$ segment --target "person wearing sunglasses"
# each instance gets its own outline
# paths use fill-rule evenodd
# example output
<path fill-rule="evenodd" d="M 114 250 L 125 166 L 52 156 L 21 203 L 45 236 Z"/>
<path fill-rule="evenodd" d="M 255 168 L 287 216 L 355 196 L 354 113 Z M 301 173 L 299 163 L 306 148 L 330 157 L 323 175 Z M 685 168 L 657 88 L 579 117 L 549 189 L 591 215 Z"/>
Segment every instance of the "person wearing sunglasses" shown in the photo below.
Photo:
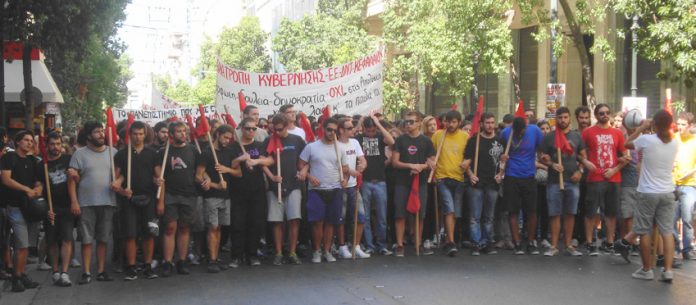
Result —
<path fill-rule="evenodd" d="M 260 240 L 265 231 L 266 219 L 266 205 L 265 184 L 262 167 L 272 165 L 272 159 L 262 155 L 263 148 L 261 142 L 256 141 L 256 133 L 260 130 L 256 126 L 256 119 L 247 116 L 240 124 L 242 133 L 241 139 L 232 145 L 234 159 L 231 164 L 232 169 L 242 168 L 242 177 L 231 177 L 229 186 L 231 202 L 231 236 L 232 243 L 230 251 L 232 260 L 229 266 L 235 268 L 239 266 L 240 262 L 246 258 L 249 265 L 254 266 L 260 265 L 260 259 L 257 255 L 257 250 L 260 246 Z"/>
<path fill-rule="evenodd" d="M 306 146 L 304 139 L 288 132 L 289 123 L 287 117 L 281 114 L 277 114 L 271 120 L 271 124 L 274 131 L 279 137 L 282 148 L 280 155 L 280 174 L 277 170 L 275 153 L 269 154 L 267 148 L 272 138 L 271 136 L 264 142 L 262 151 L 266 156 L 271 157 L 271 166 L 262 167 L 269 181 L 269 187 L 266 193 L 268 205 L 268 213 L 267 220 L 273 224 L 273 231 L 275 255 L 273 265 L 283 265 L 283 255 L 282 248 L 284 237 L 284 222 L 287 221 L 288 239 L 288 253 L 287 262 L 293 265 L 300 265 L 301 261 L 296 253 L 301 217 L 302 190 L 301 192 L 302 183 L 298 180 L 298 170 L 297 166 L 300 154 Z M 281 183 L 281 202 L 278 202 L 277 183 Z"/>
<path fill-rule="evenodd" d="M 279 112 L 284 115 L 287 119 L 288 123 L 288 127 L 287 128 L 289 133 L 296 135 L 300 137 L 306 142 L 306 134 L 303 129 L 296 126 L 297 118 L 297 112 L 292 104 L 285 104 L 280 107 Z"/>
<path fill-rule="evenodd" d="M 435 151 L 432 141 L 426 136 L 421 133 L 420 127 L 422 116 L 419 112 L 411 111 L 405 115 L 404 121 L 403 121 L 407 132 L 396 139 L 391 159 L 394 167 L 397 171 L 395 175 L 394 205 L 395 215 L 395 226 L 397 247 L 395 252 L 395 256 L 400 257 L 404 257 L 404 239 L 407 213 L 406 208 L 414 175 L 419 175 L 418 178 L 420 206 L 419 218 L 419 228 L 418 237 L 422 237 L 423 224 L 426 214 L 427 192 L 427 181 L 429 174 L 429 170 L 433 169 L 434 165 Z"/>
<path fill-rule="evenodd" d="M 248 105 L 242 112 L 242 120 L 249 118 L 254 124 L 255 129 L 256 128 L 253 139 L 258 142 L 263 142 L 269 135 L 265 128 L 261 128 L 260 123 L 260 113 L 258 107 L 253 105 Z M 244 131 L 241 124 L 239 124 L 236 134 L 236 139 L 241 139 Z"/>
<path fill-rule="evenodd" d="M 344 153 L 336 148 L 335 138 L 338 127 L 338 121 L 334 118 L 330 118 L 323 121 L 324 135 L 320 140 L 307 145 L 302 152 L 297 166 L 300 171 L 299 181 L 309 180 L 309 184 L 307 196 L 307 217 L 312 226 L 312 244 L 313 250 L 312 263 L 321 263 L 322 258 L 329 262 L 336 262 L 330 250 L 333 238 L 334 226 L 342 223 L 343 195 L 342 189 L 346 186 L 347 180 L 344 175 L 348 172 L 347 159 Z M 342 168 L 344 176 L 340 175 Z M 323 244 L 323 249 L 319 249 Z"/>
<path fill-rule="evenodd" d="M 586 144 L 587 158 L 591 164 L 587 178 L 587 191 L 584 214 L 585 218 L 585 248 L 590 256 L 597 256 L 599 252 L 597 247 L 593 242 L 594 219 L 599 207 L 605 216 L 606 240 L 602 247 L 608 252 L 613 252 L 613 246 L 616 224 L 616 218 L 619 207 L 619 194 L 621 178 L 621 168 L 630 161 L 630 156 L 624 146 L 624 136 L 620 129 L 612 128 L 610 122 L 611 110 L 607 104 L 598 104 L 593 111 L 598 123 L 582 131 L 582 138 Z"/>

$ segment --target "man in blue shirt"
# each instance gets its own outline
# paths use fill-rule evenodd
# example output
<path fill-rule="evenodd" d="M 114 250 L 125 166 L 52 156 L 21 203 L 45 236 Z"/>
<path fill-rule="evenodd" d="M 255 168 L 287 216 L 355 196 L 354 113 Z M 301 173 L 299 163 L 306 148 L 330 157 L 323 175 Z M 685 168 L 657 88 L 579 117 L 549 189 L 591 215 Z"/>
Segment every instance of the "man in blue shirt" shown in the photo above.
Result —
<path fill-rule="evenodd" d="M 540 149 L 543 139 L 543 134 L 535 124 L 527 125 L 526 120 L 518 117 L 514 119 L 512 126 L 505 128 L 501 134 L 501 138 L 511 142 L 505 144 L 510 146 L 508 151 L 500 157 L 501 162 L 505 163 L 504 169 L 503 194 L 504 205 L 509 213 L 508 220 L 511 228 L 512 238 L 515 245 L 515 254 L 520 255 L 525 254 L 522 249 L 518 227 L 518 215 L 521 208 L 526 216 L 525 224 L 528 234 L 527 252 L 537 256 L 539 252 L 535 237 L 535 232 L 537 224 L 536 206 L 537 200 L 537 187 L 535 177 L 536 151 Z M 514 134 L 510 137 L 511 131 Z"/>

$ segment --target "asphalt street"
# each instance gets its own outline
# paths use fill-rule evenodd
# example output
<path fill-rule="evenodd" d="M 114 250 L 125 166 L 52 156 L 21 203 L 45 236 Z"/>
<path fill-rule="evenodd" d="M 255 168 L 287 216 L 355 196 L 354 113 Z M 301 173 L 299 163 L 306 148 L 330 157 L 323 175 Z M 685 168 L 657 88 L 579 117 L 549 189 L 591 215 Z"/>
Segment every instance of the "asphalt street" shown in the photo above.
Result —
<path fill-rule="evenodd" d="M 675 270 L 675 281 L 671 284 L 631 279 L 631 273 L 640 266 L 637 256 L 630 265 L 617 256 L 602 255 L 598 257 L 570 257 L 516 256 L 510 251 L 503 251 L 496 255 L 473 257 L 465 250 L 460 250 L 458 257 L 451 258 L 437 252 L 432 256 L 416 256 L 408 251 L 405 258 L 379 256 L 357 261 L 343 260 L 333 263 L 311 264 L 307 258 L 302 266 L 273 266 L 268 259 L 259 267 L 243 266 L 216 274 L 207 274 L 203 266 L 192 267 L 192 275 L 127 282 L 122 280 L 123 275 L 112 273 L 118 280 L 111 282 L 94 282 L 86 286 L 74 285 L 66 289 L 52 286 L 49 272 L 35 270 L 37 265 L 30 265 L 30 275 L 42 283 L 42 287 L 21 293 L 10 293 L 10 282 L 4 281 L 0 295 L 0 305 L 43 304 L 57 305 L 68 304 L 322 304 L 534 304 L 590 305 L 595 304 L 696 304 L 696 261 L 685 262 L 683 268 Z M 71 269 L 71 277 L 76 284 L 80 274 L 79 269 Z"/>

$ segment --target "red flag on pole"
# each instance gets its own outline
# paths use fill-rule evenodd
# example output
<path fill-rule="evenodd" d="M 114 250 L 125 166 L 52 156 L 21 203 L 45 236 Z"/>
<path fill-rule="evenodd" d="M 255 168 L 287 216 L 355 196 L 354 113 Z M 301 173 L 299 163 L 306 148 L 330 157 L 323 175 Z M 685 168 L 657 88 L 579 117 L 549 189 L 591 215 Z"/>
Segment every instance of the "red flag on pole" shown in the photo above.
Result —
<path fill-rule="evenodd" d="M 186 113 L 185 119 L 186 117 L 187 124 L 189 128 L 191 141 L 192 140 L 197 139 L 199 136 L 197 130 L 194 125 L 193 122 L 191 115 L 187 114 Z"/>
<path fill-rule="evenodd" d="M 568 141 L 566 135 L 559 129 L 558 128 L 555 132 L 555 143 L 556 147 L 560 149 L 562 153 L 569 155 L 572 155 L 574 151 L 572 147 Z"/>
<path fill-rule="evenodd" d="M 275 154 L 277 149 L 281 152 L 283 151 L 283 146 L 280 139 L 279 134 L 275 133 L 269 138 L 269 142 L 267 146 L 266 151 L 268 154 Z"/>
<path fill-rule="evenodd" d="M 671 88 L 667 88 L 665 91 L 666 98 L 665 101 L 664 108 L 671 116 L 672 114 L 672 103 Z"/>
<path fill-rule="evenodd" d="M 525 118 L 526 121 L 526 117 L 524 107 L 524 102 L 521 98 L 520 100 L 517 109 L 514 115 L 514 117 L 518 117 Z"/>
<path fill-rule="evenodd" d="M 237 125 L 233 118 L 231 114 L 225 113 L 227 114 L 223 114 L 228 125 L 230 125 L 234 128 L 236 129 L 237 127 Z"/>
<path fill-rule="evenodd" d="M 199 109 L 200 115 L 199 119 L 200 119 L 199 123 L 197 125 L 197 134 L 200 136 L 204 135 L 210 132 L 210 128 L 207 117 L 206 118 L 204 108 L 202 104 L 199 104 Z"/>
<path fill-rule="evenodd" d="M 328 105 L 327 105 L 323 108 L 322 113 L 322 114 L 319 119 L 320 126 L 318 129 L 317 134 L 317 138 L 321 139 L 322 138 L 324 137 L 324 132 L 322 127 L 321 126 L 323 125 L 323 121 L 329 118 L 330 116 L 330 110 Z"/>
<path fill-rule="evenodd" d="M 315 141 L 315 137 L 311 127 L 311 125 L 305 113 L 301 112 L 300 113 L 300 127 L 304 130 L 306 137 L 306 139 L 305 139 L 308 143 L 313 142 Z"/>
<path fill-rule="evenodd" d="M 124 143 L 127 144 L 129 143 L 129 138 L 130 130 L 131 126 L 135 120 L 134 114 L 131 112 L 132 113 L 128 113 L 128 118 L 127 120 L 125 134 L 124 139 Z"/>
<path fill-rule="evenodd" d="M 458 104 L 457 103 L 453 103 L 450 108 L 450 110 L 455 111 L 457 110 L 458 106 Z"/>
<path fill-rule="evenodd" d="M 473 119 L 471 133 L 472 135 L 478 133 L 480 128 L 480 121 L 482 116 L 483 108 L 483 98 L 482 94 L 479 98 L 476 111 Z"/>
<path fill-rule="evenodd" d="M 420 174 L 412 175 L 412 179 L 411 188 L 407 202 L 406 208 L 408 212 L 415 214 L 420 210 L 421 204 L 420 200 L 419 183 L 420 180 L 419 177 Z"/>
<path fill-rule="evenodd" d="M 116 125 L 111 107 L 107 107 L 106 112 L 106 128 L 110 130 L 111 134 L 111 138 L 109 140 L 109 136 L 108 134 L 106 135 L 107 139 L 107 141 L 112 141 L 110 144 L 114 147 L 118 141 L 118 132 L 116 128 Z"/>
<path fill-rule="evenodd" d="M 241 89 L 238 93 L 238 99 L 240 111 L 240 113 L 243 113 L 244 110 L 247 106 L 245 97 L 242 90 Z"/>
<path fill-rule="evenodd" d="M 169 122 L 175 122 L 179 120 L 180 119 L 176 116 L 172 116 L 174 117 L 169 118 Z"/>

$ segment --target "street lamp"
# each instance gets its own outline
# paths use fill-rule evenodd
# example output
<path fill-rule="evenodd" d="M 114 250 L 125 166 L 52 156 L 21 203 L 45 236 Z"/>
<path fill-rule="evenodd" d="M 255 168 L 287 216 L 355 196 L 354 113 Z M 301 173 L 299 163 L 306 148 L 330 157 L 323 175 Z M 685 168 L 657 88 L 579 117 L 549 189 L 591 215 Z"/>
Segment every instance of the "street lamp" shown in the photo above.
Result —
<path fill-rule="evenodd" d="M 631 96 L 636 98 L 638 89 L 637 86 L 637 51 L 638 35 L 637 31 L 639 28 L 638 20 L 639 18 L 638 13 L 632 17 L 633 22 L 630 28 L 632 35 L 632 43 L 631 47 L 632 51 L 631 68 Z"/>

